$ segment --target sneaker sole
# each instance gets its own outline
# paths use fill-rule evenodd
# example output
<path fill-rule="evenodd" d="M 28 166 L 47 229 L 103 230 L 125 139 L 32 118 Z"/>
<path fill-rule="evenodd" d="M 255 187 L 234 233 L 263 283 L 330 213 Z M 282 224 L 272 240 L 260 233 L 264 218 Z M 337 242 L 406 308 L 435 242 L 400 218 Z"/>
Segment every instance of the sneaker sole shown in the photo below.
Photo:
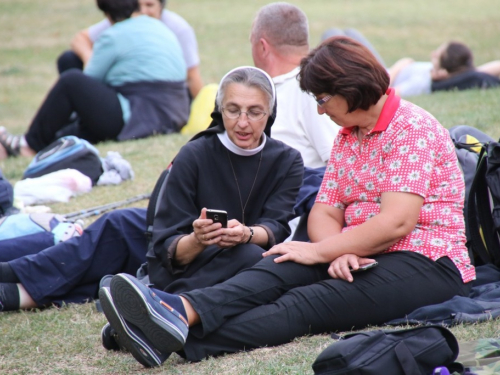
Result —
<path fill-rule="evenodd" d="M 109 332 L 106 331 L 111 331 L 111 326 L 109 322 L 105 324 L 101 330 L 101 333 L 102 345 L 106 350 L 113 351 L 127 351 L 127 350 L 123 345 L 121 348 L 115 337 L 112 337 Z M 101 308 L 100 312 L 103 312 Z M 109 330 L 108 329 L 109 326 Z"/>
<path fill-rule="evenodd" d="M 141 290 L 130 280 L 125 276 L 119 274 L 112 278 L 111 287 L 113 300 L 121 314 L 127 321 L 137 326 L 152 343 L 154 347 L 165 353 L 175 352 L 182 349 L 185 343 L 185 337 L 177 326 L 163 317 L 152 308 L 145 298 Z M 171 313 L 166 307 L 165 312 Z M 173 314 L 172 314 L 175 319 L 180 319 Z"/>
<path fill-rule="evenodd" d="M 128 350 L 139 363 L 146 367 L 156 367 L 161 365 L 164 362 L 143 341 L 127 328 L 113 303 L 112 296 L 107 288 L 101 288 L 99 292 L 99 297 L 104 313 L 110 324 L 116 331 L 120 339 L 120 344 Z"/>

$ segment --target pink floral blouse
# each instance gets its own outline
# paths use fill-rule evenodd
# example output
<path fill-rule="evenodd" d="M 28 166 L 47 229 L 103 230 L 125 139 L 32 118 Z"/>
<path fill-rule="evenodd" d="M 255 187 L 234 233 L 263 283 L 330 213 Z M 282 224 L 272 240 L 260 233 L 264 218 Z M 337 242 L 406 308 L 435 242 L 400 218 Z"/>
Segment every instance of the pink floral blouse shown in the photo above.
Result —
<path fill-rule="evenodd" d="M 388 89 L 389 95 L 376 125 L 364 138 L 361 145 L 351 128 L 343 128 L 336 138 L 316 202 L 327 204 L 345 211 L 346 226 L 343 231 L 349 230 L 363 223 L 379 213 L 382 192 L 406 192 L 423 196 L 424 202 L 415 229 L 408 235 L 384 251 L 413 251 L 426 256 L 434 261 L 447 255 L 454 263 L 460 272 L 464 283 L 475 279 L 475 268 L 471 265 L 466 246 L 465 229 L 463 210 L 465 188 L 462 174 L 459 168 L 454 146 L 447 130 L 431 115 L 421 108 L 396 96 L 393 89 Z"/>

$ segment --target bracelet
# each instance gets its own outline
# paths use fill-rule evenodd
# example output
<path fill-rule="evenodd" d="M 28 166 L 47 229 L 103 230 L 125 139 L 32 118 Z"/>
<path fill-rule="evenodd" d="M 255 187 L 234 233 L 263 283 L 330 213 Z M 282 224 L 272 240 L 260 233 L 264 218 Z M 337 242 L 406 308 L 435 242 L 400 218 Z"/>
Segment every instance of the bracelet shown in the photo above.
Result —
<path fill-rule="evenodd" d="M 246 242 L 245 244 L 251 243 L 250 242 L 252 239 L 254 235 L 254 231 L 253 228 L 249 227 L 247 228 L 250 230 L 250 234 L 249 238 Z"/>

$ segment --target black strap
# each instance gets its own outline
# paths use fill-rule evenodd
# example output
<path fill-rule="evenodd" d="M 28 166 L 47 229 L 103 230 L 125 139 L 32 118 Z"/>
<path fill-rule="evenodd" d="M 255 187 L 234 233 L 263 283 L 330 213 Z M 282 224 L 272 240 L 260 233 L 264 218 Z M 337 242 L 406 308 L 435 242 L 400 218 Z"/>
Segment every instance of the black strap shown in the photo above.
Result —
<path fill-rule="evenodd" d="M 471 152 L 476 152 L 475 149 L 475 148 L 479 147 L 483 148 L 483 144 L 479 142 L 471 143 L 466 143 L 457 141 L 452 139 L 453 142 L 455 147 L 458 149 L 464 149 Z"/>
<path fill-rule="evenodd" d="M 487 199 L 491 209 L 490 214 L 488 217 L 488 221 L 483 225 L 487 225 L 488 235 L 486 242 L 488 252 L 493 262 L 496 266 L 500 266 L 500 243 L 498 235 L 500 232 L 500 220 L 499 216 L 500 208 L 500 144 L 496 142 L 490 142 L 487 147 L 488 156 L 487 169 L 486 168 L 485 182 L 488 188 L 488 196 L 482 197 L 480 199 Z"/>
<path fill-rule="evenodd" d="M 400 341 L 396 346 L 394 350 L 403 371 L 405 375 L 421 375 L 421 372 L 417 363 L 414 357 L 403 341 Z"/>
<path fill-rule="evenodd" d="M 482 199 L 481 197 L 488 197 L 489 195 L 485 179 L 487 164 L 487 156 L 485 148 L 482 148 L 479 157 L 478 167 L 477 167 L 475 176 L 471 186 L 468 199 L 467 216 L 467 222 L 468 230 L 471 240 L 471 246 L 482 262 L 485 264 L 491 263 L 491 258 L 481 236 L 481 230 L 482 228 L 484 238 L 490 237 L 488 230 L 483 224 L 488 221 L 488 216 L 491 216 L 491 210 L 489 202 L 489 199 Z"/>
<path fill-rule="evenodd" d="M 166 184 L 167 178 L 170 172 L 171 163 L 161 174 L 156 183 L 150 198 L 149 203 L 147 208 L 146 221 L 147 228 L 145 234 L 148 242 L 151 240 L 152 236 L 154 217 L 155 217 L 158 205 L 158 198 L 163 190 Z"/>

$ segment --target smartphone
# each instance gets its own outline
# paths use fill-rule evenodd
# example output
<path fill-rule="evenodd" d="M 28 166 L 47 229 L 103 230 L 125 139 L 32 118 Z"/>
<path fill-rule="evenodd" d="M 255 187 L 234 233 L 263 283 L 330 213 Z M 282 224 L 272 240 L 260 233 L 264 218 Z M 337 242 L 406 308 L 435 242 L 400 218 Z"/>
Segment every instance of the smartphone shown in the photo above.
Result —
<path fill-rule="evenodd" d="M 361 264 L 357 270 L 353 270 L 350 266 L 349 269 L 352 274 L 353 273 L 363 271 L 365 271 L 372 268 L 376 267 L 378 264 L 379 263 L 375 261 L 375 262 L 368 264 L 362 265 Z"/>
<path fill-rule="evenodd" d="M 220 223 L 222 224 L 222 228 L 227 228 L 227 212 L 223 210 L 207 209 L 206 214 L 207 219 L 212 219 L 214 223 Z"/>

